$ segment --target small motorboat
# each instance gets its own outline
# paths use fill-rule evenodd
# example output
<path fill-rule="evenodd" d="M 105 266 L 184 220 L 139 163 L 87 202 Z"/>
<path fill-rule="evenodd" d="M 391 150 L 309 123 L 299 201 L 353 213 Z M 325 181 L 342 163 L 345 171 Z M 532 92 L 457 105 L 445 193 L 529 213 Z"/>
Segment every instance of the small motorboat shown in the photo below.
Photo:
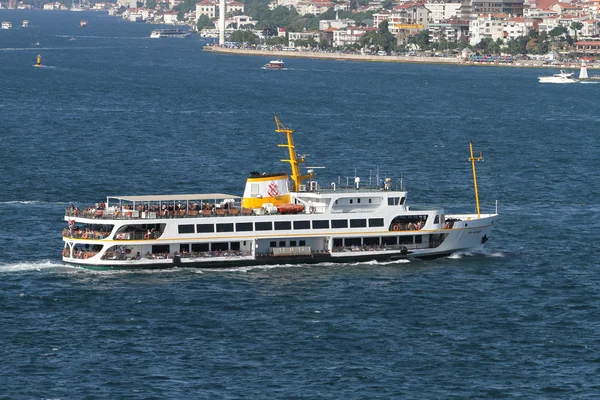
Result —
<path fill-rule="evenodd" d="M 540 83 L 575 83 L 579 82 L 575 77 L 573 72 L 568 72 L 560 69 L 560 72 L 551 76 L 542 76 L 538 77 Z"/>
<path fill-rule="evenodd" d="M 279 59 L 277 60 L 273 60 L 263 66 L 262 69 L 275 70 L 288 70 L 286 69 L 284 61 L 283 61 Z"/>

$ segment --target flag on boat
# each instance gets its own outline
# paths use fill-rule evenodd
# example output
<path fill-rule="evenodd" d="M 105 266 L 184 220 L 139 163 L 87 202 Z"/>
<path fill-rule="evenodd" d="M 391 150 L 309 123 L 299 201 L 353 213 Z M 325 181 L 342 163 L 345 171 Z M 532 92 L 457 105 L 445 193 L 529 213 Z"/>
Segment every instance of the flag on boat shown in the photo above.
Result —
<path fill-rule="evenodd" d="M 72 228 L 73 226 L 75 221 L 73 220 L 69 220 L 68 222 L 69 228 Z"/>

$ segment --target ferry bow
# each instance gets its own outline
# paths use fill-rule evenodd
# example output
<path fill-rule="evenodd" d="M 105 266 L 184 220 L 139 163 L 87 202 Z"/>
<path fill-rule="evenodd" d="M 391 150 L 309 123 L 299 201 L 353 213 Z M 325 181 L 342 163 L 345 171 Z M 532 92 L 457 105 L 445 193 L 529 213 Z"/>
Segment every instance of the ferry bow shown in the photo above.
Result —
<path fill-rule="evenodd" d="M 357 177 L 353 185 L 346 187 L 334 184 L 321 186 L 311 172 L 302 175 L 299 166 L 306 160 L 296 152 L 292 129 L 287 129 L 275 116 L 276 132 L 285 134 L 285 143 L 278 145 L 286 149 L 287 158 L 280 160 L 291 165 L 291 175 L 281 172 L 252 172 L 247 179 L 242 197 L 223 193 L 133 196 L 108 196 L 106 200 L 84 208 L 71 205 L 63 216 L 67 224 L 61 233 L 64 243 L 62 258 L 65 263 L 87 267 L 124 268 L 160 268 L 176 266 L 213 267 L 272 264 L 394 260 L 408 258 L 435 258 L 461 251 L 481 249 L 487 241 L 498 217 L 498 213 L 488 214 L 480 213 L 475 164 L 482 156 L 475 157 L 470 145 L 476 201 L 476 214 L 447 214 L 443 208 L 411 206 L 407 201 L 407 191 L 390 177 L 384 177 L 373 185 L 363 185 Z"/>

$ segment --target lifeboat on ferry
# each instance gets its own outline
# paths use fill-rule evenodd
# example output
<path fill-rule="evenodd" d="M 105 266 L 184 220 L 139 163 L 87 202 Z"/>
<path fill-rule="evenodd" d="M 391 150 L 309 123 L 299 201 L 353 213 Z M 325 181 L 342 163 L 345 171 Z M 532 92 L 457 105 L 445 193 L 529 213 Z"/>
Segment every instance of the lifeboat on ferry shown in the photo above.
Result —
<path fill-rule="evenodd" d="M 304 211 L 304 205 L 298 204 L 284 204 L 276 206 L 277 210 L 282 214 L 294 214 L 299 213 Z"/>

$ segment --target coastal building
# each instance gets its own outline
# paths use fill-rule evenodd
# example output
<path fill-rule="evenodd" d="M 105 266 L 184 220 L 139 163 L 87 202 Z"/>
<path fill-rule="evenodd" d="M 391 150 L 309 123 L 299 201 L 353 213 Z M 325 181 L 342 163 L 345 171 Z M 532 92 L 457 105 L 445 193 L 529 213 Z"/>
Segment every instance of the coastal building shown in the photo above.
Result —
<path fill-rule="evenodd" d="M 282 7 L 293 8 L 301 15 L 317 15 L 321 14 L 325 12 L 330 8 L 334 7 L 334 3 L 328 0 L 314 0 L 310 1 L 302 0 L 274 0 L 269 3 L 269 9 L 274 9 L 281 6 Z"/>
<path fill-rule="evenodd" d="M 428 19 L 429 23 L 439 23 L 448 20 L 452 18 L 461 18 L 462 14 L 461 10 L 463 3 L 459 1 L 430 0 L 429 0 L 423 5 L 429 10 Z"/>
<path fill-rule="evenodd" d="M 452 18 L 443 22 L 429 23 L 428 27 L 430 43 L 438 43 L 444 40 L 448 42 L 457 42 L 464 38 L 468 37 L 469 33 L 469 21 L 460 20 L 456 18 Z"/>
<path fill-rule="evenodd" d="M 600 28 L 598 25 L 599 22 L 600 24 L 600 20 L 593 18 L 589 18 L 587 19 L 579 21 L 583 23 L 583 27 L 580 32 L 580 36 L 583 37 L 592 37 L 596 36 L 600 34 Z"/>
<path fill-rule="evenodd" d="M 557 2 L 548 8 L 556 12 L 560 15 L 567 15 L 567 14 L 571 15 L 578 16 L 583 14 L 582 7 L 578 4 L 572 4 Z"/>
<path fill-rule="evenodd" d="M 214 19 L 216 16 L 216 9 L 217 9 L 216 5 L 213 1 L 207 0 L 203 0 L 202 2 L 196 3 L 196 20 L 201 17 L 200 16 L 204 15 L 208 16 L 210 19 Z"/>
<path fill-rule="evenodd" d="M 245 15 L 237 15 L 226 19 L 226 27 L 233 27 L 238 28 L 238 29 L 243 27 L 254 26 L 256 22 L 249 16 Z"/>
<path fill-rule="evenodd" d="M 477 15 L 480 14 L 504 14 L 516 16 L 523 16 L 524 0 L 472 0 L 472 12 Z"/>
<path fill-rule="evenodd" d="M 311 31 L 307 32 L 289 32 L 288 35 L 289 43 L 289 47 L 297 47 L 296 42 L 298 40 L 308 40 L 311 38 L 316 42 L 318 43 L 320 41 L 321 37 L 321 32 L 319 31 Z"/>
<path fill-rule="evenodd" d="M 560 16 L 556 15 L 550 15 L 552 16 L 543 17 L 539 25 L 539 31 L 542 32 L 542 31 L 549 32 L 553 29 L 559 26 L 559 22 Z"/>
<path fill-rule="evenodd" d="M 351 19 L 337 19 L 337 18 L 333 20 L 323 20 L 319 21 L 319 30 L 324 31 L 328 29 L 333 28 L 339 29 L 348 27 L 356 24 L 356 21 Z"/>
<path fill-rule="evenodd" d="M 504 41 L 515 39 L 520 36 L 527 36 L 534 26 L 534 21 L 530 20 L 527 20 L 523 17 L 515 17 L 506 20 L 504 26 Z"/>
<path fill-rule="evenodd" d="M 215 0 L 204 0 L 196 4 L 196 21 L 201 17 L 199 16 L 205 15 L 211 19 L 215 19 L 219 10 L 219 3 Z M 240 2 L 236 1 L 230 1 L 226 3 L 226 11 L 230 14 L 236 14 L 245 13 L 244 4 Z"/>
<path fill-rule="evenodd" d="M 95 10 L 101 11 L 102 10 L 108 10 L 112 5 L 112 3 L 106 2 L 98 2 L 93 5 L 92 9 Z"/>
<path fill-rule="evenodd" d="M 414 34 L 428 27 L 429 11 L 423 4 L 419 3 L 410 2 L 396 7 L 389 11 L 382 11 L 373 15 L 374 26 L 377 27 L 384 21 L 388 21 L 388 28 L 391 33 L 400 37 L 403 31 L 410 30 L 410 34 Z"/>
<path fill-rule="evenodd" d="M 600 41 L 596 40 L 591 40 L 589 41 L 579 41 L 574 43 L 578 55 L 596 55 L 596 56 L 600 55 Z"/>
<path fill-rule="evenodd" d="M 354 26 L 348 26 L 348 27 L 335 30 L 332 33 L 332 43 L 333 47 L 343 48 L 355 45 L 360 43 L 360 40 L 365 33 L 372 30 L 378 30 L 374 27 Z"/>
<path fill-rule="evenodd" d="M 333 3 L 329 1 L 325 0 L 316 0 L 314 1 L 309 1 L 299 2 L 296 7 L 298 14 L 303 15 L 318 15 L 323 13 L 327 11 L 333 7 Z"/>
<path fill-rule="evenodd" d="M 470 21 L 469 27 L 470 37 L 469 44 L 473 46 L 477 45 L 482 39 L 490 38 L 495 41 L 499 39 L 504 40 L 504 29 L 505 19 L 509 16 L 505 14 L 483 14 L 476 17 L 474 20 Z"/>
<path fill-rule="evenodd" d="M 163 22 L 166 24 L 176 24 L 178 20 L 177 17 L 178 17 L 178 13 L 176 12 L 167 12 L 163 13 Z"/>

